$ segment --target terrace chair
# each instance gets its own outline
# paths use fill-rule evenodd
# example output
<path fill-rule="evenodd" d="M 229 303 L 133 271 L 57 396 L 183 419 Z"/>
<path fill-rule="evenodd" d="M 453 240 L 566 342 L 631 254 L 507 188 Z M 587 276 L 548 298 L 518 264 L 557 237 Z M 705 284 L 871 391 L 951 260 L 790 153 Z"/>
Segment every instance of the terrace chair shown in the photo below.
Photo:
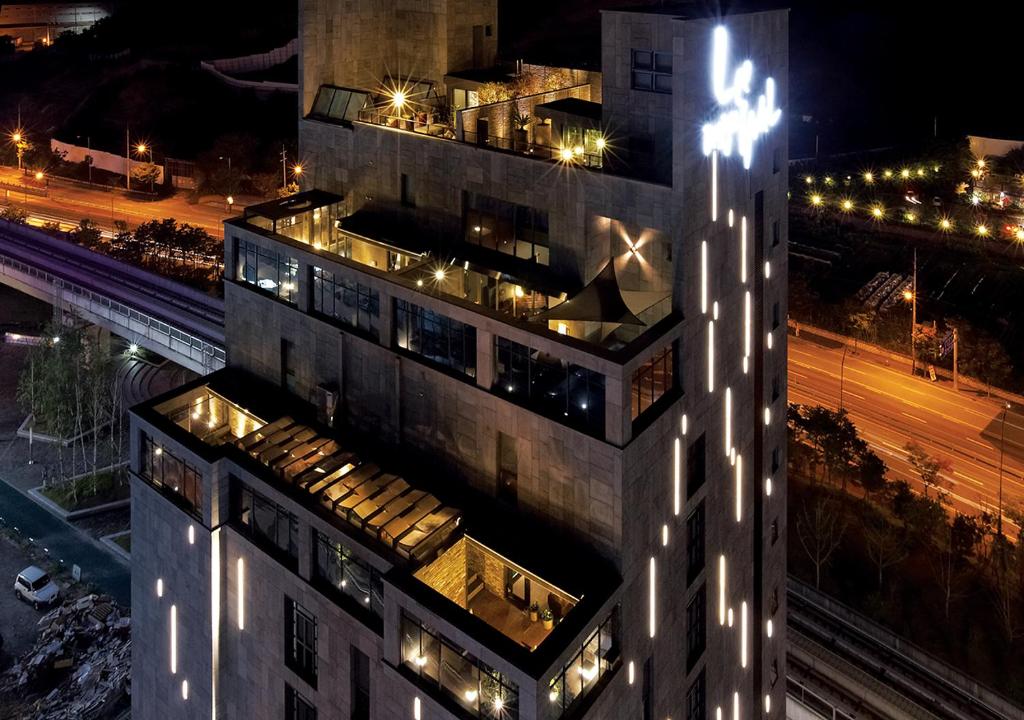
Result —
<path fill-rule="evenodd" d="M 382 477 L 390 478 L 389 482 L 380 489 L 377 493 L 355 506 L 350 513 L 350 521 L 362 527 L 368 519 L 381 510 L 391 501 L 403 492 L 409 488 L 408 484 L 401 478 L 395 475 L 387 475 Z"/>
<path fill-rule="evenodd" d="M 367 519 L 363 527 L 364 531 L 378 539 L 383 527 L 417 503 L 427 494 L 422 490 L 413 490 L 391 500 L 380 512 Z"/>
<path fill-rule="evenodd" d="M 408 531 L 425 516 L 440 507 L 440 502 L 432 494 L 425 494 L 409 511 L 388 523 L 381 531 L 380 538 L 385 544 L 394 547 L 395 541 Z"/>
<path fill-rule="evenodd" d="M 458 511 L 449 507 L 443 507 L 438 511 L 427 516 L 414 526 L 411 531 L 398 540 L 396 548 L 403 557 L 417 559 L 429 553 L 432 548 L 446 536 L 445 530 L 458 516 Z"/>
<path fill-rule="evenodd" d="M 256 444 L 282 429 L 290 425 L 294 422 L 290 416 L 285 416 L 273 422 L 263 426 L 249 433 L 236 441 L 236 445 L 243 450 L 247 452 Z"/>

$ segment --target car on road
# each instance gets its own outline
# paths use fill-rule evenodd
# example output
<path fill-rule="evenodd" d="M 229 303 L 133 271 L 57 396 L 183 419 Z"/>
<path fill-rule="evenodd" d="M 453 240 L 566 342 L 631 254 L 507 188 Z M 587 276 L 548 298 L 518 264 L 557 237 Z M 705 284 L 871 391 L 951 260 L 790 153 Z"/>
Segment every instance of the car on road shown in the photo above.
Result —
<path fill-rule="evenodd" d="M 44 606 L 49 606 L 56 602 L 59 597 L 59 588 L 46 572 L 36 566 L 29 566 L 18 573 L 14 585 L 15 595 L 22 601 L 31 603 L 37 609 Z"/>

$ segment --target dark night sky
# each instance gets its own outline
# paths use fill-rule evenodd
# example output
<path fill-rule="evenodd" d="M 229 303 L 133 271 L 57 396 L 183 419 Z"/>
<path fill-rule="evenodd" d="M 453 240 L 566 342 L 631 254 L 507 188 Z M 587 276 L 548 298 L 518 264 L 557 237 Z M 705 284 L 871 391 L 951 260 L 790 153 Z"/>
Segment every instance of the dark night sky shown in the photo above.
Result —
<path fill-rule="evenodd" d="M 1020 42 L 1024 2 L 948 4 L 938 2 L 791 0 L 791 110 L 795 116 L 811 115 L 818 119 L 823 153 L 878 146 L 927 137 L 932 133 L 933 116 L 938 115 L 939 135 L 961 135 L 971 132 L 1024 137 L 1024 102 L 1021 79 L 1024 68 L 1024 48 Z M 501 30 L 508 54 L 543 57 L 556 48 L 568 53 L 583 52 L 596 59 L 599 8 L 624 6 L 614 0 L 519 0 L 502 3 Z M 792 157 L 807 153 L 807 145 L 813 146 L 813 128 L 792 123 Z M 715 0 L 694 0 L 712 13 L 720 6 Z"/>

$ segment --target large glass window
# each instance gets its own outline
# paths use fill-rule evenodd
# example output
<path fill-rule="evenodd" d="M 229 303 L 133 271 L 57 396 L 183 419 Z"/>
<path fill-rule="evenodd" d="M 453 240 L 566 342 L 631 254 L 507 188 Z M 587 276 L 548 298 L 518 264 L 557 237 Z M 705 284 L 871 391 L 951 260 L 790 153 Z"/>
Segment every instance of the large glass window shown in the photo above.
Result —
<path fill-rule="evenodd" d="M 699 660 L 704 651 L 706 644 L 706 586 L 702 585 L 695 593 L 688 605 L 686 610 L 687 622 L 686 636 L 687 642 L 687 670 L 692 669 Z"/>
<path fill-rule="evenodd" d="M 705 517 L 704 500 L 689 514 L 686 520 L 687 544 L 687 584 L 691 583 L 705 567 Z"/>
<path fill-rule="evenodd" d="M 691 685 L 687 692 L 686 704 L 687 708 L 686 720 L 706 720 L 706 680 L 705 671 L 703 668 Z"/>
<path fill-rule="evenodd" d="M 546 701 L 542 703 L 541 717 L 545 720 L 555 720 L 574 707 L 578 701 L 596 686 L 601 678 L 616 667 L 619 661 L 619 610 L 617 606 L 612 612 L 588 638 L 577 653 L 549 683 Z"/>
<path fill-rule="evenodd" d="M 633 89 L 663 93 L 671 93 L 672 59 L 672 53 L 667 53 L 633 49 L 631 53 L 631 84 Z"/>
<path fill-rule="evenodd" d="M 296 516 L 271 500 L 266 498 L 236 478 L 231 476 L 231 516 L 234 526 L 244 535 L 293 568 L 297 565 L 298 543 L 297 545 L 298 523 Z"/>
<path fill-rule="evenodd" d="M 294 304 L 297 300 L 298 282 L 298 262 L 294 259 L 262 247 L 253 242 L 239 239 L 237 259 L 236 279 L 253 285 L 287 302 Z"/>
<path fill-rule="evenodd" d="M 635 370 L 632 379 L 632 389 L 631 416 L 634 420 L 674 387 L 674 354 L 672 344 L 662 349 L 650 360 Z"/>
<path fill-rule="evenodd" d="M 395 300 L 395 338 L 398 346 L 454 371 L 472 377 L 476 376 L 476 329 L 472 326 L 403 300 Z"/>
<path fill-rule="evenodd" d="M 422 623 L 404 610 L 401 618 L 402 662 L 406 669 L 419 677 L 428 685 L 437 687 L 451 697 L 472 716 L 492 720 L 517 720 L 519 705 L 518 686 L 506 676 L 487 665 Z"/>
<path fill-rule="evenodd" d="M 307 699 L 286 683 L 285 688 L 285 706 L 286 710 L 285 715 L 286 720 L 316 720 L 317 716 L 315 707 Z"/>
<path fill-rule="evenodd" d="M 318 531 L 315 531 L 314 568 L 314 584 L 331 592 L 350 598 L 380 618 L 383 614 L 383 585 L 380 573 L 370 565 L 353 556 L 349 548 Z"/>
<path fill-rule="evenodd" d="M 601 374 L 501 337 L 495 337 L 496 372 L 492 390 L 536 411 L 599 437 L 603 437 L 605 428 L 605 377 Z"/>
<path fill-rule="evenodd" d="M 174 501 L 195 516 L 199 517 L 201 513 L 202 486 L 200 473 L 195 467 L 177 457 L 152 439 L 148 434 L 142 433 L 141 476 L 163 492 L 171 496 Z"/>
<path fill-rule="evenodd" d="M 324 120 L 338 122 L 349 122 L 359 119 L 359 113 L 366 106 L 368 97 L 367 93 L 328 85 L 321 85 L 315 98 L 308 117 Z"/>
<path fill-rule="evenodd" d="M 317 622 L 315 617 L 299 603 L 286 596 L 285 601 L 285 651 L 286 665 L 301 678 L 315 688 L 317 681 Z"/>
<path fill-rule="evenodd" d="M 336 276 L 333 272 L 317 267 L 312 267 L 312 306 L 314 311 L 339 320 L 347 325 L 364 331 L 375 339 L 379 338 L 379 325 L 380 301 L 378 292 L 355 281 Z"/>
<path fill-rule="evenodd" d="M 545 265 L 549 263 L 548 212 L 467 191 L 464 195 L 463 211 L 464 237 L 467 242 Z"/>

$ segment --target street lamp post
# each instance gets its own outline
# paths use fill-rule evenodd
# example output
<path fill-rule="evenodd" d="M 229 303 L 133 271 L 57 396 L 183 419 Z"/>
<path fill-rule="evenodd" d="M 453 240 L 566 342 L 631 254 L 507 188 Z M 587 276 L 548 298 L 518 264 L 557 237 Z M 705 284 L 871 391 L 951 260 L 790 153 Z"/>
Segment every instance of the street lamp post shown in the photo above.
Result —
<path fill-rule="evenodd" d="M 839 411 L 843 411 L 844 380 L 845 362 L 848 348 L 844 343 L 841 364 L 840 382 L 839 395 Z"/>
<path fill-rule="evenodd" d="M 1002 536 L 1003 506 L 1003 464 L 1005 433 L 1005 424 L 1007 412 L 1010 408 L 1010 403 L 1006 402 L 1004 406 L 1001 422 L 1000 452 L 999 457 L 998 486 L 998 507 L 997 532 L 1000 537 Z"/>
<path fill-rule="evenodd" d="M 912 375 L 916 375 L 916 340 L 915 336 L 916 330 L 917 286 L 917 252 L 915 247 L 914 252 L 911 296 L 910 298 L 912 305 L 911 341 L 912 359 Z"/>

